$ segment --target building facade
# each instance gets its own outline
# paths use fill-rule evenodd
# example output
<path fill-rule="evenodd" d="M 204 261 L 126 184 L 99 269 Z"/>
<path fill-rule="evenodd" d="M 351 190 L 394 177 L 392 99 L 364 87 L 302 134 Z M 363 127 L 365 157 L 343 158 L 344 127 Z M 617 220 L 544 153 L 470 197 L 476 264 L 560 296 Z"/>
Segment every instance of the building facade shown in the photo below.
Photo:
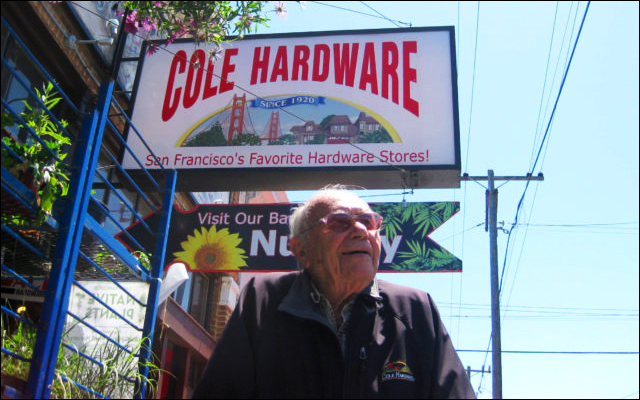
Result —
<path fill-rule="evenodd" d="M 6 104 L 15 107 L 18 113 L 26 109 L 22 102 L 27 98 L 23 84 L 38 89 L 52 78 L 81 112 L 95 106 L 102 85 L 111 80 L 115 82 L 114 96 L 122 107 L 121 112 L 130 115 L 132 106 L 131 97 L 143 38 L 127 34 L 118 29 L 117 2 L 38 2 L 4 1 L 2 5 L 2 84 L 3 116 Z M 206 363 L 235 305 L 239 292 L 240 274 L 189 273 L 189 280 L 178 288 L 157 310 L 153 350 L 156 356 L 155 362 L 162 371 L 157 376 L 158 386 L 155 398 L 188 398 L 198 381 Z M 144 195 L 125 192 L 125 198 L 116 196 L 114 187 L 126 186 L 123 176 L 114 168 L 112 159 L 122 155 L 122 142 L 106 134 L 103 145 L 107 150 L 98 157 L 97 169 L 107 178 L 105 183 L 94 183 L 93 195 L 109 214 L 109 218 L 102 217 L 99 221 L 111 235 L 116 235 L 121 229 L 136 221 L 134 212 L 144 216 L 153 210 Z M 285 192 L 216 193 L 215 198 L 176 192 L 173 202 L 179 209 L 188 210 L 203 202 L 258 203 L 288 202 Z M 44 299 L 39 293 L 18 288 L 15 278 L 6 274 L 2 269 L 2 302 L 16 309 L 23 303 L 31 312 L 30 318 L 37 319 Z M 71 135 L 79 131 L 82 121 L 65 105 L 55 110 L 57 117 L 68 119 Z M 25 393 L 24 381 L 15 383 L 3 372 L 3 399 L 7 395 Z M 14 126 L 3 127 L 3 137 L 8 135 L 20 141 L 28 140 L 24 132 Z M 26 280 L 46 288 L 47 275 L 28 274 Z M 92 249 L 89 243 L 86 250 L 93 260 L 107 260 L 98 249 Z M 111 118 L 115 128 L 126 131 L 127 118 Z M 3 233 L 3 267 L 5 263 L 5 250 L 9 245 Z M 78 144 L 72 139 L 68 152 L 73 153 Z M 15 264 L 25 265 L 33 261 L 16 259 Z M 47 232 L 36 232 L 40 242 Z M 89 214 L 97 206 L 93 203 L 89 205 Z M 110 268 L 117 268 L 118 264 L 111 261 Z M 17 72 L 10 73 L 4 63 Z M 52 242 L 42 247 L 52 249 Z"/>

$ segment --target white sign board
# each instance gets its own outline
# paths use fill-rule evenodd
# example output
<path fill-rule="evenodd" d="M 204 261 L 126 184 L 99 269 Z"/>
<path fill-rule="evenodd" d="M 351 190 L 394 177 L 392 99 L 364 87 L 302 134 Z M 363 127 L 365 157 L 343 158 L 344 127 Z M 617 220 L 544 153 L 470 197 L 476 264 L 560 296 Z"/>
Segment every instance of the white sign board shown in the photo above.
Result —
<path fill-rule="evenodd" d="M 190 42 L 176 42 L 146 57 L 139 76 L 132 121 L 160 162 L 167 168 L 185 170 L 300 171 L 336 170 L 355 171 L 446 170 L 457 170 L 455 183 L 449 182 L 447 186 L 458 185 L 460 165 L 456 75 L 452 27 L 311 33 L 290 35 L 255 35 L 223 45 L 216 57 L 210 57 L 204 47 Z M 129 132 L 129 145 L 145 168 L 154 169 L 160 167 L 134 132 Z M 139 169 L 140 165 L 127 153 L 122 164 L 129 169 Z"/>
<path fill-rule="evenodd" d="M 91 328 L 68 315 L 65 327 L 66 335 L 64 340 L 87 355 L 114 368 L 122 378 L 116 387 L 109 387 L 110 396 L 118 398 L 132 398 L 134 391 L 133 379 L 137 371 L 138 358 L 129 356 L 139 353 L 139 347 L 143 334 L 74 284 L 70 296 L 69 311 L 91 326 L 129 350 L 129 353 L 103 337 Z M 144 323 L 145 309 L 130 296 L 110 281 L 87 281 L 83 280 L 78 283 L 115 311 L 137 327 L 142 328 Z M 80 365 L 80 373 L 84 374 L 83 383 L 95 388 L 92 384 L 99 384 L 105 376 L 113 377 L 113 373 L 108 369 L 103 369 L 91 362 Z M 138 300 L 146 305 L 149 288 L 149 284 L 142 282 L 117 282 Z M 70 349 L 65 347 L 65 354 L 68 359 L 73 354 Z"/>
<path fill-rule="evenodd" d="M 70 297 L 69 311 L 76 315 L 88 324 L 99 330 L 111 338 L 130 348 L 137 345 L 142 338 L 141 332 L 109 310 L 77 286 L 73 285 Z M 144 323 L 145 313 L 145 308 L 110 281 L 78 281 L 81 285 L 110 307 L 137 327 L 142 328 Z M 66 329 L 72 328 L 69 332 L 70 341 L 79 348 L 88 346 L 93 342 L 106 340 L 90 328 L 69 316 L 67 320 Z M 147 300 L 149 285 L 143 282 L 120 282 L 118 283 L 144 304 Z"/>

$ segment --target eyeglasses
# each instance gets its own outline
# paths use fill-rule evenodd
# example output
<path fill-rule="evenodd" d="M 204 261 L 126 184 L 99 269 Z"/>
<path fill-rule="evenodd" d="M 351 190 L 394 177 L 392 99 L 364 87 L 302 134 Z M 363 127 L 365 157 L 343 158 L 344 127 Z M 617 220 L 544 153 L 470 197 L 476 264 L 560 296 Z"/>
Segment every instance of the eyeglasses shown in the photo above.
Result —
<path fill-rule="evenodd" d="M 383 217 L 379 214 L 375 212 L 369 212 L 356 215 L 352 215 L 345 213 L 332 213 L 319 220 L 299 234 L 301 235 L 307 233 L 318 225 L 322 223 L 331 231 L 335 233 L 343 233 L 350 229 L 356 222 L 360 222 L 368 230 L 378 230 L 381 228 L 383 221 Z"/>

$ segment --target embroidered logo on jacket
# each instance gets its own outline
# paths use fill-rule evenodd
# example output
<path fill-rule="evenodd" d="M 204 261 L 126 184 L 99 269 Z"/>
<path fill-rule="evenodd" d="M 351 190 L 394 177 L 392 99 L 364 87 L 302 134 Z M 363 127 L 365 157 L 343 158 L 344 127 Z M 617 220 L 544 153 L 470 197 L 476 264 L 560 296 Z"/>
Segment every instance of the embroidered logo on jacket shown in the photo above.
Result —
<path fill-rule="evenodd" d="M 400 361 L 387 363 L 383 369 L 382 374 L 382 382 L 393 379 L 407 380 L 412 382 L 416 381 L 411 370 L 405 363 Z"/>

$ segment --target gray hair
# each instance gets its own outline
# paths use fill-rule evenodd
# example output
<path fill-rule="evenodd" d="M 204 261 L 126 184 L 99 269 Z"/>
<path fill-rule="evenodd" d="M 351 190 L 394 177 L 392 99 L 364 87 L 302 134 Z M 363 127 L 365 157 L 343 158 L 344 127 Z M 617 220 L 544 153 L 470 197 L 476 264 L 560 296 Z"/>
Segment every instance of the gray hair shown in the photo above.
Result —
<path fill-rule="evenodd" d="M 339 184 L 332 184 L 322 188 L 304 203 L 293 209 L 293 211 L 289 219 L 290 239 L 301 235 L 314 221 L 309 221 L 310 214 L 319 199 L 330 197 L 351 197 L 365 202 L 353 193 L 348 190 L 353 189 L 363 189 L 362 187 L 358 187 Z"/>

